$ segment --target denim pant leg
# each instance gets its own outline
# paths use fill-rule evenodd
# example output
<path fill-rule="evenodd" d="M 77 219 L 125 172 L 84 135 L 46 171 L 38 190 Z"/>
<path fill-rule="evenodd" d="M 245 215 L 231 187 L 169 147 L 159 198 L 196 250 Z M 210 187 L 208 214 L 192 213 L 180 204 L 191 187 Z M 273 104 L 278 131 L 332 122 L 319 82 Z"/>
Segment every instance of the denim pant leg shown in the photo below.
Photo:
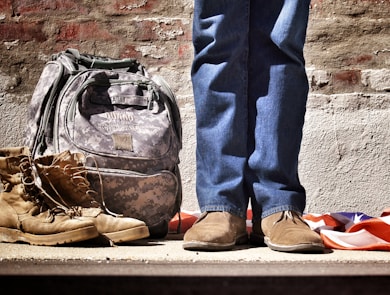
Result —
<path fill-rule="evenodd" d="M 252 201 L 254 220 L 258 219 L 283 210 L 294 210 L 303 212 L 306 204 L 306 196 L 304 187 L 300 183 L 298 175 L 298 156 L 301 144 L 308 89 L 308 82 L 306 77 L 303 50 L 306 32 L 310 0 L 273 0 L 271 1 L 252 1 L 249 45 L 249 93 L 250 117 L 249 121 L 250 128 L 254 128 L 254 135 L 253 142 L 249 137 L 249 145 L 253 151 L 249 158 L 249 167 L 256 177 L 253 186 L 255 197 Z"/>
<path fill-rule="evenodd" d="M 245 219 L 248 203 L 248 196 L 244 190 L 244 172 L 248 157 L 247 149 L 248 121 L 247 88 L 248 26 L 249 22 L 249 0 L 195 0 L 193 35 L 193 41 L 195 53 L 192 69 L 192 78 L 195 103 L 197 135 L 196 160 L 197 164 L 196 187 L 198 200 L 201 211 L 227 211 Z"/>

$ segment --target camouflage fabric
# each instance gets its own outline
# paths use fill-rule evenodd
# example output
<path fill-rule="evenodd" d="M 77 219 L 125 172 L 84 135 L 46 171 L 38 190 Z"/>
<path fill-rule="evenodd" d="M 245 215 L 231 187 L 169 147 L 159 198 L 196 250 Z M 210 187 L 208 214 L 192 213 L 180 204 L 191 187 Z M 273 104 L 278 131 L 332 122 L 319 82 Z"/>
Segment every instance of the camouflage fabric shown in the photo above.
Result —
<path fill-rule="evenodd" d="M 96 168 L 102 172 L 104 199 L 109 208 L 118 209 L 125 215 L 153 223 L 159 219 L 168 220 L 179 210 L 181 199 L 181 187 L 178 167 L 181 144 L 181 123 L 179 110 L 173 93 L 163 79 L 151 79 L 143 66 L 133 59 L 120 60 L 83 54 L 74 49 L 70 49 L 52 56 L 52 60 L 46 63 L 32 97 L 29 110 L 28 126 L 26 132 L 26 145 L 30 147 L 33 157 L 58 153 L 67 150 L 74 152 L 83 152 L 87 157 L 86 167 L 91 171 L 91 184 L 96 189 L 101 187 L 100 177 L 96 177 Z"/>
<path fill-rule="evenodd" d="M 114 213 L 121 214 L 142 220 L 149 226 L 153 226 L 163 220 L 169 221 L 176 211 L 176 199 L 179 189 L 178 178 L 171 172 L 166 170 L 153 174 L 143 174 L 130 171 L 123 171 L 106 170 L 104 169 L 100 171 L 90 170 L 88 174 L 88 180 L 94 184 L 93 189 L 98 192 L 96 201 L 103 203 L 101 196 L 104 197 L 105 206 Z M 103 195 L 101 195 L 101 189 L 99 179 L 101 177 L 103 181 Z"/>
<path fill-rule="evenodd" d="M 54 136 L 53 147 L 55 152 L 61 149 L 77 149 L 94 155 L 99 167 L 115 168 L 143 172 L 156 171 L 164 169 L 172 170 L 176 164 L 179 145 L 170 119 L 169 110 L 156 88 L 157 86 L 142 76 L 130 73 L 117 73 L 110 71 L 86 71 L 78 75 L 68 84 L 58 102 L 56 112 L 54 124 Z"/>

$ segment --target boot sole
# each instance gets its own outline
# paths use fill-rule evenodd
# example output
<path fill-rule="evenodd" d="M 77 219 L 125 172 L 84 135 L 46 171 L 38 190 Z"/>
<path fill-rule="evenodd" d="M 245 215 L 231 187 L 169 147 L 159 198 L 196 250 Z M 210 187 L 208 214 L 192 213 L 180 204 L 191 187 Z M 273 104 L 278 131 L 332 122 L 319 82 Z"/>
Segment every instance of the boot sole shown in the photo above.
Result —
<path fill-rule="evenodd" d="M 132 241 L 141 239 L 146 238 L 150 236 L 149 230 L 147 226 L 140 226 L 138 227 L 137 227 L 120 231 L 108 233 L 100 233 L 103 235 L 113 242 L 114 243 L 120 243 Z"/>
<path fill-rule="evenodd" d="M 315 253 L 324 252 L 325 248 L 323 244 L 319 243 L 302 244 L 290 245 L 281 245 L 272 243 L 268 237 L 264 237 L 264 242 L 270 249 L 281 252 L 302 253 Z"/>
<path fill-rule="evenodd" d="M 39 235 L 22 232 L 22 231 L 15 229 L 0 227 L 0 242 L 14 243 L 18 242 L 22 242 L 27 243 L 32 245 L 53 246 L 62 244 L 79 242 L 95 238 L 100 235 L 99 234 L 95 226 L 90 226 L 82 228 L 64 232 L 44 235 L 45 234 Z"/>
<path fill-rule="evenodd" d="M 245 235 L 238 237 L 235 242 L 229 243 L 215 243 L 209 242 L 195 241 L 191 241 L 183 242 L 183 249 L 188 250 L 210 251 L 222 251 L 231 250 L 233 249 L 235 245 L 240 245 L 248 243 L 248 237 L 246 233 Z"/>

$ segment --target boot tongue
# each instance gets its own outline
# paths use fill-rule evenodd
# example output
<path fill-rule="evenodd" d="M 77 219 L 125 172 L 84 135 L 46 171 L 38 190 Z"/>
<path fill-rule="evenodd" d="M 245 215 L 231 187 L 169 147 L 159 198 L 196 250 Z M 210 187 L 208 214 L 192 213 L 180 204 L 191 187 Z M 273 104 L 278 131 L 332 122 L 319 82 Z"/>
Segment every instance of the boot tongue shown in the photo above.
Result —
<path fill-rule="evenodd" d="M 57 165 L 62 168 L 63 168 L 67 165 L 78 166 L 81 164 L 80 156 L 74 153 L 75 154 L 70 153 L 69 149 L 65 151 L 60 153 L 61 154 L 56 155 L 54 159 L 53 160 L 53 165 Z"/>
<path fill-rule="evenodd" d="M 81 216 L 88 217 L 96 217 L 100 214 L 104 212 L 103 211 L 101 208 L 94 208 L 90 207 L 92 208 L 80 208 Z"/>
<path fill-rule="evenodd" d="M 43 163 L 37 160 L 38 171 L 41 173 L 49 193 L 60 203 L 68 207 L 75 207 L 79 206 L 96 210 L 96 212 L 101 212 L 101 206 L 94 198 L 93 194 L 97 194 L 94 190 L 90 188 L 90 184 L 87 178 L 87 171 L 84 165 L 85 157 L 83 153 L 72 153 L 68 150 L 67 150 L 55 155 L 50 159 L 42 159 L 46 161 Z"/>

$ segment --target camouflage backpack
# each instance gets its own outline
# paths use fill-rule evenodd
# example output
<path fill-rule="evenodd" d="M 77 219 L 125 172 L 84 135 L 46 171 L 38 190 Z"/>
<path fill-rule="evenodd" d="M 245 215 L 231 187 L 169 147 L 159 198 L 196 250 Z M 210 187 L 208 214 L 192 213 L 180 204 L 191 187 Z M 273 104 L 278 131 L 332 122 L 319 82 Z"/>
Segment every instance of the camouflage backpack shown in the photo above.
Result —
<path fill-rule="evenodd" d="M 26 145 L 30 147 L 33 157 L 57 153 L 67 150 L 74 152 L 83 152 L 87 157 L 86 165 L 90 182 L 93 189 L 103 196 L 104 204 L 110 211 L 143 220 L 148 225 L 152 237 L 162 237 L 167 234 L 169 220 L 180 210 L 182 189 L 179 168 L 179 153 L 182 141 L 181 120 L 175 97 L 166 82 L 160 77 L 150 78 L 144 66 L 134 59 L 116 59 L 85 54 L 80 54 L 76 49 L 68 49 L 53 56 L 45 65 L 32 97 L 29 109 Z"/>

